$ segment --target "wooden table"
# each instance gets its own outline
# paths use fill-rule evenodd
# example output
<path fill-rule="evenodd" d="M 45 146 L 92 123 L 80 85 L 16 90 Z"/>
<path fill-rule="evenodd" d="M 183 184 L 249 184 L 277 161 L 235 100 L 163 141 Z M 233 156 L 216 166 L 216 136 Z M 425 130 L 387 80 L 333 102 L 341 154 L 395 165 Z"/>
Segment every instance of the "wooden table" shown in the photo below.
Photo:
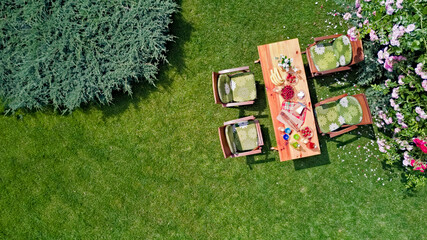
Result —
<path fill-rule="evenodd" d="M 280 161 L 285 161 L 312 156 L 320 154 L 320 149 L 313 111 L 306 77 L 300 48 L 298 38 L 259 46 L 258 49 L 269 105 L 277 143 L 278 144 L 277 148 L 279 152 Z M 314 135 L 311 140 L 311 142 L 315 143 L 318 147 L 314 149 L 308 149 L 302 141 L 302 134 L 298 133 L 301 137 L 299 141 L 301 148 L 300 150 L 294 149 L 290 144 L 295 141 L 293 138 L 295 131 L 293 131 L 288 141 L 283 139 L 283 132 L 279 131 L 278 127 L 284 127 L 284 125 L 276 119 L 281 110 L 282 103 L 284 100 L 280 94 L 273 92 L 273 90 L 276 86 L 270 81 L 270 70 L 278 67 L 278 57 L 282 54 L 293 59 L 293 64 L 299 71 L 297 75 L 299 81 L 294 87 L 297 93 L 300 90 L 304 90 L 306 97 L 299 102 L 305 103 L 308 109 L 305 121 L 301 128 L 301 129 L 308 125 L 311 128 Z M 284 72 L 280 72 L 285 76 Z"/>

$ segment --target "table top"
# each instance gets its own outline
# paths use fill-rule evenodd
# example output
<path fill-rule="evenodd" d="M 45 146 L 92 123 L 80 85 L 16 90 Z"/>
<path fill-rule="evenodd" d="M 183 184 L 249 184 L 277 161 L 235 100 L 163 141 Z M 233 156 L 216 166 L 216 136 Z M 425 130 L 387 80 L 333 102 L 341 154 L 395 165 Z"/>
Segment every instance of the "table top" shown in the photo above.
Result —
<path fill-rule="evenodd" d="M 258 46 L 258 49 L 268 100 L 276 138 L 278 151 L 279 151 L 280 161 L 284 161 L 302 158 L 320 154 L 320 149 L 313 110 L 311 102 L 307 80 L 304 69 L 303 61 L 298 39 L 291 39 L 289 40 L 274 43 Z M 308 149 L 302 140 L 302 133 L 298 133 L 301 137 L 298 142 L 301 146 L 300 151 L 294 148 L 290 145 L 297 140 L 292 139 L 296 131 L 293 131 L 288 141 L 283 139 L 283 134 L 285 134 L 277 129 L 280 127 L 285 127 L 283 123 L 279 122 L 276 117 L 280 114 L 282 104 L 284 100 L 280 94 L 274 92 L 273 89 L 276 87 L 270 79 L 270 69 L 278 68 L 278 59 L 281 54 L 291 58 L 293 58 L 293 64 L 299 71 L 296 75 L 298 79 L 297 84 L 293 86 L 296 90 L 296 93 L 302 89 L 306 94 L 304 99 L 297 101 L 304 103 L 309 110 L 306 110 L 306 118 L 301 128 L 302 129 L 307 126 L 311 128 L 313 135 L 311 142 L 315 143 L 318 147 L 314 149 Z M 281 70 L 282 76 L 286 76 L 285 71 Z"/>

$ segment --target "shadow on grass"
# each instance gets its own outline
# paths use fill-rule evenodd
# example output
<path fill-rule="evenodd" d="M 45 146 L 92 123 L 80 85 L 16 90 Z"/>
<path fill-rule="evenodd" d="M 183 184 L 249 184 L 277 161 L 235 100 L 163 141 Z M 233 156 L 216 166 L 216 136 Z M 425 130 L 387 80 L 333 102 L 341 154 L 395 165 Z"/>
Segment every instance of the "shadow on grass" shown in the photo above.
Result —
<path fill-rule="evenodd" d="M 244 113 L 245 110 L 250 111 L 254 111 L 258 112 L 256 117 L 259 118 L 268 118 L 268 115 L 261 115 L 265 109 L 266 109 L 268 104 L 267 103 L 266 97 L 265 84 L 259 83 L 256 84 L 257 98 L 254 104 L 253 105 L 249 105 L 243 106 L 239 108 L 239 117 L 244 117 L 245 111 Z"/>
<path fill-rule="evenodd" d="M 328 137 L 320 136 L 319 137 L 320 153 L 322 154 L 306 158 L 293 160 L 295 170 L 301 170 L 320 166 L 330 164 L 330 161 L 326 143 L 326 138 Z"/>
<path fill-rule="evenodd" d="M 358 126 L 358 128 L 345 134 L 345 136 L 349 136 L 349 135 L 353 136 L 353 137 L 344 141 L 341 141 L 339 136 L 335 138 L 332 138 L 328 141 L 332 141 L 337 143 L 337 147 L 341 147 L 351 143 L 361 138 L 361 137 L 365 137 L 372 140 L 376 140 L 375 133 L 372 125 L 365 125 L 363 126 Z"/>
<path fill-rule="evenodd" d="M 269 156 L 271 152 L 270 147 L 271 149 L 271 141 L 269 131 L 265 126 L 261 125 L 261 129 L 263 138 L 264 144 L 262 148 L 262 154 L 258 156 L 264 156 L 260 158 L 264 158 L 261 160 L 255 160 L 255 156 L 254 155 L 246 157 L 246 163 L 251 171 L 253 169 L 252 166 L 258 164 L 266 163 L 275 161 L 275 157 L 269 158 Z"/>

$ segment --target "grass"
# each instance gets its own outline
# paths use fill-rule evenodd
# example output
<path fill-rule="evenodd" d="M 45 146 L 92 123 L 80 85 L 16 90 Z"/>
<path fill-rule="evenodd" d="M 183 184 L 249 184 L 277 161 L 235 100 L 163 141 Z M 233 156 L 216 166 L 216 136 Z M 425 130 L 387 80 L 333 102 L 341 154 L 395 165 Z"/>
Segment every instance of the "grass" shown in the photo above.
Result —
<path fill-rule="evenodd" d="M 268 1 L 252 0 L 230 1 L 183 0 L 180 4 L 182 9 L 171 28 L 177 40 L 169 46 L 168 58 L 170 62 L 162 68 L 157 87 L 136 86 L 132 98 L 118 93 L 112 106 L 87 105 L 67 116 L 62 116 L 47 109 L 39 112 L 19 112 L 16 116 L 0 116 L 0 238 L 5 239 L 137 238 L 158 239 L 223 239 L 228 238 L 261 239 L 409 239 L 422 238 L 426 222 L 425 209 L 426 190 L 411 195 L 405 191 L 400 175 L 384 167 L 373 142 L 375 130 L 369 126 L 334 139 L 320 138 L 322 155 L 316 157 L 279 163 L 278 154 L 267 149 L 276 144 L 263 84 L 260 65 L 251 64 L 258 56 L 256 46 L 289 38 L 299 38 L 302 48 L 313 41 L 312 37 L 327 35 L 345 30 L 339 23 L 339 18 L 326 14 L 336 7 L 331 1 Z M 225 109 L 213 103 L 211 80 L 211 71 L 249 65 L 257 78 L 259 98 L 254 106 Z M 223 160 L 216 129 L 222 122 L 254 114 L 261 122 L 266 145 L 262 155 Z M 312 79 L 309 84 L 313 102 L 345 92 L 356 93 L 362 91 L 353 85 L 351 72 L 328 77 Z M 338 25 L 337 29 L 325 27 L 325 21 Z"/>

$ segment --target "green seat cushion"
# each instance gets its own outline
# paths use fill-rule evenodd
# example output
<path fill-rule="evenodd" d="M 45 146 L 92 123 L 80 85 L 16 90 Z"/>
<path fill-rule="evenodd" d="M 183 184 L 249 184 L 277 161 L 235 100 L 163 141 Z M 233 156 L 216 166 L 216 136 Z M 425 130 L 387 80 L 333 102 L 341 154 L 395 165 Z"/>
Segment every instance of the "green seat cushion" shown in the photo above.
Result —
<path fill-rule="evenodd" d="M 252 73 L 240 73 L 231 77 L 231 81 L 230 82 L 232 93 L 233 101 L 236 102 L 241 102 L 253 100 L 257 97 L 255 81 L 254 76 Z"/>
<path fill-rule="evenodd" d="M 253 121 L 246 121 L 248 122 L 244 122 L 238 123 L 233 125 L 234 139 L 234 143 L 235 141 L 237 151 L 241 152 L 246 151 L 252 150 L 258 147 L 258 137 L 256 125 Z"/>
<path fill-rule="evenodd" d="M 332 103 L 327 103 L 317 107 L 315 109 L 316 114 L 319 127 L 322 132 L 325 133 L 331 132 L 336 130 L 342 126 L 342 124 L 339 120 L 343 121 L 339 117 L 337 102 L 330 102 Z"/>
<path fill-rule="evenodd" d="M 233 100 L 233 98 L 230 83 L 230 77 L 224 74 L 218 77 L 218 94 L 221 101 L 221 102 L 226 103 L 232 102 Z"/>
<path fill-rule="evenodd" d="M 351 96 L 347 96 L 342 98 L 338 101 L 337 109 L 338 108 L 339 119 L 341 120 L 342 124 L 353 125 L 358 124 L 362 121 L 363 115 L 363 113 L 362 108 L 359 102 L 355 97 Z"/>
<path fill-rule="evenodd" d="M 234 139 L 234 133 L 232 125 L 227 125 L 225 128 L 225 134 L 227 142 L 231 152 L 234 154 L 236 154 L 237 153 L 236 146 Z"/>
<path fill-rule="evenodd" d="M 325 71 L 337 68 L 339 65 L 338 59 L 335 54 L 332 44 L 326 43 L 320 43 L 310 48 L 310 54 L 315 66 L 318 71 Z"/>
<path fill-rule="evenodd" d="M 340 65 L 341 66 L 345 66 L 349 64 L 351 62 L 352 58 L 352 49 L 349 38 L 347 36 L 343 35 L 337 38 L 334 40 L 333 45 L 334 52 L 337 58 Z"/>

